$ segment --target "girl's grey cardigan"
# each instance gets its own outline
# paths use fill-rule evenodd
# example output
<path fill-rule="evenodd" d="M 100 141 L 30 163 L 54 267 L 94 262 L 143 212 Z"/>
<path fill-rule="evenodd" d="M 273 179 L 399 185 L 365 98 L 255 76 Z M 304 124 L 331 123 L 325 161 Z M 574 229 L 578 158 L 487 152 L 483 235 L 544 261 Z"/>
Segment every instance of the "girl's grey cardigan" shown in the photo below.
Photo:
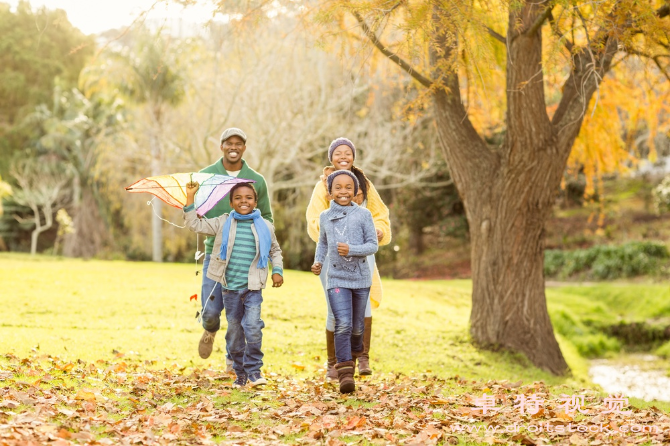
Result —
<path fill-rule="evenodd" d="M 330 262 L 328 270 L 327 289 L 338 288 L 358 289 L 371 287 L 372 279 L 366 256 L 376 253 L 378 249 L 378 245 L 375 227 L 371 212 L 353 202 L 348 206 L 342 206 L 331 200 L 330 208 L 320 213 L 320 232 L 315 255 L 315 263 L 323 264 L 326 259 Z M 350 246 L 348 256 L 341 256 L 337 250 L 337 243 L 346 243 Z"/>

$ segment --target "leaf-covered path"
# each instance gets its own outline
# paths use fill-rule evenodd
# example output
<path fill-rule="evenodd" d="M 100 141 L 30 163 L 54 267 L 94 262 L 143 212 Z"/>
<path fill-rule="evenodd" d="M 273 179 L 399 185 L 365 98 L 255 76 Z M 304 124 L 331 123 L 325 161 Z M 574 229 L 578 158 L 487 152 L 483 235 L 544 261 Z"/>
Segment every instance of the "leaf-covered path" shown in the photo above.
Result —
<path fill-rule="evenodd" d="M 573 395 L 562 395 L 563 386 L 547 387 L 544 383 L 476 382 L 454 377 L 444 379 L 428 376 L 387 375 L 361 382 L 353 395 L 342 397 L 332 383 L 282 376 L 269 376 L 270 384 L 261 389 L 233 389 L 231 376 L 217 370 L 168 368 L 156 370 L 151 363 L 128 359 L 120 355 L 112 361 L 69 362 L 45 355 L 22 358 L 7 354 L 0 359 L 0 445 L 48 444 L 247 444 L 260 445 L 283 444 L 462 444 L 495 443 L 600 445 L 607 444 L 668 444 L 670 440 L 670 417 L 656 408 L 638 409 L 616 404 L 592 391 L 582 390 Z M 533 415 L 530 401 L 540 401 Z M 523 415 L 519 407 L 521 399 L 527 403 Z"/>

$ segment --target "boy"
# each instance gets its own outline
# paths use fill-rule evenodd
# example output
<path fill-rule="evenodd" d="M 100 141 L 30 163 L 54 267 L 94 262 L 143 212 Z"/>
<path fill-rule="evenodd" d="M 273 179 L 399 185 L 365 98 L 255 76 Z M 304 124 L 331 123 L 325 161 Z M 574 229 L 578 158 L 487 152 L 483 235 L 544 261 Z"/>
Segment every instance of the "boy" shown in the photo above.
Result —
<path fill-rule="evenodd" d="M 233 386 L 242 387 L 249 382 L 253 387 L 267 383 L 260 373 L 263 355 L 261 350 L 263 322 L 260 317 L 262 298 L 261 290 L 265 287 L 268 271 L 268 259 L 272 264 L 272 275 L 273 287 L 280 287 L 283 283 L 283 267 L 281 249 L 276 239 L 273 224 L 262 218 L 261 213 L 256 207 L 258 198 L 255 188 L 249 183 L 237 183 L 231 190 L 229 196 L 232 212 L 212 219 L 198 219 L 193 204 L 199 186 L 196 182 L 187 184 L 187 201 L 184 211 L 186 226 L 193 232 L 215 237 L 211 260 L 207 273 L 207 277 L 222 284 L 224 305 L 228 326 L 226 336 L 227 346 L 233 361 L 233 369 L 237 375 Z"/>

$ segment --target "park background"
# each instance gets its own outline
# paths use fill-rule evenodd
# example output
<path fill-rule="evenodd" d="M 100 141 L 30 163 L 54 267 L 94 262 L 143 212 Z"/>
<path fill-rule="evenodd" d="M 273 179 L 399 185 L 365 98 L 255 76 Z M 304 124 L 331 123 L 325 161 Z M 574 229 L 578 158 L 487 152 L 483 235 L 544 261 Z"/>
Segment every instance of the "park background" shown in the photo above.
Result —
<path fill-rule="evenodd" d="M 355 23 L 303 16 L 287 2 L 262 2 L 263 17 L 243 14 L 243 3 L 230 2 L 238 12 L 205 2 L 150 2 L 122 16 L 101 9 L 116 26 L 96 29 L 73 1 L 61 10 L 23 1 L 0 4 L 0 245 L 0 299 L 4 308 L 0 325 L 3 367 L 31 375 L 52 354 L 51 376 L 64 371 L 69 364 L 105 362 L 105 367 L 164 367 L 183 377 L 222 367 L 216 360 L 203 361 L 193 353 L 200 330 L 193 317 L 198 306 L 188 298 L 200 290 L 195 264 L 196 237 L 167 223 L 152 233 L 153 210 L 179 225 L 182 213 L 123 188 L 149 175 L 196 171 L 219 158 L 219 135 L 225 127 L 238 126 L 248 134 L 246 162 L 265 176 L 272 197 L 277 233 L 288 271 L 286 287 L 265 293 L 267 371 L 287 380 L 321 377 L 324 353 L 321 339 L 325 305 L 317 279 L 306 272 L 313 261 L 314 244 L 307 236 L 304 213 L 312 191 L 327 160 L 326 151 L 331 139 L 345 135 L 357 145 L 357 163 L 374 183 L 391 212 L 393 241 L 377 253 L 386 292 L 376 318 L 372 360 L 380 376 L 452 379 L 437 396 L 463 395 L 459 376 L 474 380 L 469 393 L 488 388 L 487 381 L 532 383 L 543 379 L 556 395 L 591 388 L 596 399 L 613 383 L 628 393 L 636 406 L 667 409 L 670 335 L 668 227 L 665 213 L 670 206 L 670 133 L 667 58 L 649 53 L 663 47 L 648 46 L 620 54 L 588 107 L 545 226 L 544 274 L 547 280 L 547 303 L 553 328 L 572 374 L 560 378 L 533 366 L 521 353 L 479 348 L 468 333 L 471 307 L 471 236 L 464 206 L 451 177 L 429 102 L 412 77 L 368 46 L 359 45 Z M 505 139 L 505 55 L 492 34 L 479 54 L 463 54 L 461 94 L 472 122 L 492 147 Z M 555 113 L 566 72 L 559 64 L 546 66 L 547 111 Z M 222 404 L 254 398 L 235 393 L 218 397 Z M 282 436 L 285 440 L 306 437 L 304 427 Z M 560 59 L 560 50 L 548 42 L 546 51 Z M 422 433 L 403 426 L 400 438 Z M 135 388 L 118 398 L 128 404 Z M 495 9 L 491 23 L 502 26 Z M 183 405 L 195 397 L 184 391 Z M 75 395 L 83 384 L 72 380 Z M 587 39 L 573 30 L 574 41 Z M 68 17 L 84 17 L 74 26 Z M 228 438 L 218 430 L 214 438 Z"/>

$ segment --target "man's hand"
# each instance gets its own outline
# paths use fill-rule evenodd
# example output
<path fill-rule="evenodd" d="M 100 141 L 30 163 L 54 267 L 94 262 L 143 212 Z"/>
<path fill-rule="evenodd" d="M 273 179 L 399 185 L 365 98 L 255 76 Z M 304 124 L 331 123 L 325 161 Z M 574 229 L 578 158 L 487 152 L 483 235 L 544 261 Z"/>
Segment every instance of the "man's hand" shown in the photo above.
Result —
<path fill-rule="evenodd" d="M 349 245 L 345 243 L 338 243 L 337 248 L 338 254 L 342 256 L 344 256 L 348 255 L 349 251 Z"/>
<path fill-rule="evenodd" d="M 277 273 L 273 273 L 275 274 L 272 274 L 273 287 L 281 287 L 283 284 L 283 276 Z"/>
<path fill-rule="evenodd" d="M 378 241 L 379 242 L 383 239 L 384 235 L 384 234 L 380 229 L 376 229 L 376 233 Z"/>
<path fill-rule="evenodd" d="M 316 275 L 320 275 L 322 267 L 322 264 L 320 263 L 314 263 L 311 268 L 311 271 Z"/>

